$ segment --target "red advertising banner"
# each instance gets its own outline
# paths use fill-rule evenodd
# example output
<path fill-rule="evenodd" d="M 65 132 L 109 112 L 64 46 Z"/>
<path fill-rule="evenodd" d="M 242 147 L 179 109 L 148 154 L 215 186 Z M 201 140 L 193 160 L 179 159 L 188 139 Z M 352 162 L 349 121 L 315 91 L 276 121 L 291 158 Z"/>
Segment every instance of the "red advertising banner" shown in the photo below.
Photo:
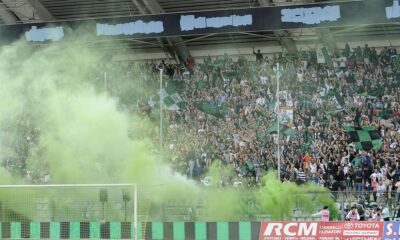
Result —
<path fill-rule="evenodd" d="M 382 240 L 384 222 L 262 222 L 260 232 L 259 240 Z"/>

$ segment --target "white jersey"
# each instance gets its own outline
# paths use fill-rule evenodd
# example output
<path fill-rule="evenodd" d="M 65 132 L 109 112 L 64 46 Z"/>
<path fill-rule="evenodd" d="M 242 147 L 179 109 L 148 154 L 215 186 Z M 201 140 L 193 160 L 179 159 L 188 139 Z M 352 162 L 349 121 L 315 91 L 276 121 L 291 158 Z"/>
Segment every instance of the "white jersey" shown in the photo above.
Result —
<path fill-rule="evenodd" d="M 359 216 L 358 212 L 356 212 L 353 214 L 351 210 L 347 215 L 346 218 L 347 220 L 352 221 L 358 221 L 360 220 L 360 216 Z"/>

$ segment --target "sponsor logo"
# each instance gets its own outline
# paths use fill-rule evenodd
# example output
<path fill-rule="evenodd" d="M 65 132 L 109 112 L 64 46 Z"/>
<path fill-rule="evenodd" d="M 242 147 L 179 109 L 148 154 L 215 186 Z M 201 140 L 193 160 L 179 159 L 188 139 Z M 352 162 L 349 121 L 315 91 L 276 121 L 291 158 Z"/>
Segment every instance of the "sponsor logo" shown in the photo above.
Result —
<path fill-rule="evenodd" d="M 260 231 L 260 240 L 292 240 L 296 239 L 305 240 L 374 240 L 382 240 L 384 222 L 263 222 Z M 398 240 L 397 235 L 400 231 L 400 223 L 396 223 L 390 224 L 386 223 L 385 228 L 386 236 L 396 236 L 396 238 L 390 237 L 383 238 L 385 240 Z"/>
<path fill-rule="evenodd" d="M 385 223 L 384 232 L 384 240 L 397 240 L 399 239 L 400 231 L 400 222 L 387 222 Z"/>
<path fill-rule="evenodd" d="M 345 229 L 350 229 L 354 228 L 354 224 L 349 222 L 350 223 L 345 223 L 344 226 Z"/>
<path fill-rule="evenodd" d="M 263 234 L 265 236 L 290 236 L 288 237 L 300 236 L 304 237 L 311 236 L 316 236 L 318 231 L 318 223 L 304 223 L 293 222 L 291 223 L 267 223 L 265 230 Z"/>

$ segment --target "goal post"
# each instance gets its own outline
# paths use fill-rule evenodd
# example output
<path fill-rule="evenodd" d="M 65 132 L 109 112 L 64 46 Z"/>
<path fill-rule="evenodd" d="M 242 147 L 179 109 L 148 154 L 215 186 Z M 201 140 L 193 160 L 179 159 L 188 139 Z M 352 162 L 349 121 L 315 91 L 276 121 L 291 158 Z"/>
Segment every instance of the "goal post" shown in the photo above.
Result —
<path fill-rule="evenodd" d="M 109 235 L 113 234 L 121 237 L 123 235 L 136 240 L 140 239 L 138 225 L 138 190 L 136 184 L 51 184 L 47 185 L 0 185 L 0 222 L 23 223 L 30 223 L 30 234 L 32 235 L 34 224 L 49 223 L 67 223 L 69 231 L 73 234 L 82 234 L 92 239 L 96 233 L 100 239 L 103 234 Z M 77 229 L 78 224 L 80 228 L 74 232 L 72 229 Z M 20 225 L 22 235 L 24 230 Z M 105 229 L 107 233 L 99 232 Z M 41 225 L 38 232 L 42 231 Z M 89 224 L 87 228 L 85 224 Z"/>

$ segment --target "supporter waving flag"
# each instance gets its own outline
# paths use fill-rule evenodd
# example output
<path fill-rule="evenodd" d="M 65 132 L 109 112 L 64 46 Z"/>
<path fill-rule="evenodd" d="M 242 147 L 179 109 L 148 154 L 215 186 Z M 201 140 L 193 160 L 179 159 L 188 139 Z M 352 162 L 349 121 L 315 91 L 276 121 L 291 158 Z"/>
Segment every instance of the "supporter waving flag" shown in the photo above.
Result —
<path fill-rule="evenodd" d="M 342 126 L 345 131 L 349 136 L 351 141 L 354 143 L 357 150 L 364 150 L 368 151 L 373 150 L 380 150 L 382 146 L 382 139 L 380 134 L 378 130 L 372 126 L 368 127 Z"/>
<path fill-rule="evenodd" d="M 160 97 L 164 105 L 164 108 L 170 110 L 177 110 L 182 109 L 186 107 L 186 103 L 184 101 L 181 97 L 171 85 L 168 86 L 161 90 L 160 95 Z"/>
<path fill-rule="evenodd" d="M 284 124 L 279 124 L 279 127 L 280 133 L 286 136 L 292 136 L 296 134 L 296 131 Z M 276 134 L 278 129 L 278 123 L 276 122 L 275 121 L 272 125 L 266 132 L 267 135 L 272 134 Z"/>
<path fill-rule="evenodd" d="M 193 106 L 201 111 L 214 116 L 218 118 L 224 118 L 227 112 L 227 108 L 226 104 L 217 105 L 209 102 L 197 102 L 193 104 Z"/>
<path fill-rule="evenodd" d="M 317 59 L 317 62 L 321 64 L 328 64 L 330 63 L 330 59 L 328 51 L 325 47 L 323 47 L 316 50 Z"/>

